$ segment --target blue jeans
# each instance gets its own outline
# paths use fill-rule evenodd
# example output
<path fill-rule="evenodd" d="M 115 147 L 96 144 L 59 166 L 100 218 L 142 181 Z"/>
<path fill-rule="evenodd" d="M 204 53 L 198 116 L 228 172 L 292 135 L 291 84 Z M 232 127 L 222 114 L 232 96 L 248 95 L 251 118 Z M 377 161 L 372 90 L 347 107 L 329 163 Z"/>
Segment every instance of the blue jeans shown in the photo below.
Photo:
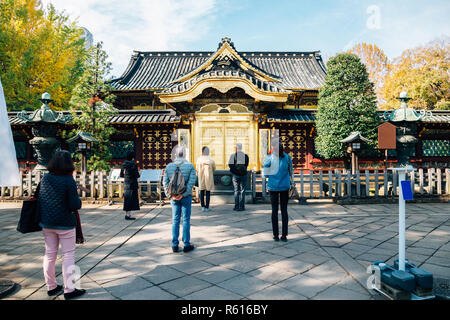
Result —
<path fill-rule="evenodd" d="M 238 176 L 234 174 L 233 174 L 232 178 L 234 190 L 235 206 L 236 209 L 245 209 L 245 193 L 246 185 L 247 175 L 243 176 Z"/>
<path fill-rule="evenodd" d="M 181 216 L 183 220 L 183 229 L 182 240 L 185 247 L 190 245 L 190 219 L 191 215 L 192 195 L 183 198 L 180 200 L 170 200 L 172 208 L 172 216 L 173 220 L 172 229 L 172 246 L 175 247 L 179 245 L 180 221 Z"/>

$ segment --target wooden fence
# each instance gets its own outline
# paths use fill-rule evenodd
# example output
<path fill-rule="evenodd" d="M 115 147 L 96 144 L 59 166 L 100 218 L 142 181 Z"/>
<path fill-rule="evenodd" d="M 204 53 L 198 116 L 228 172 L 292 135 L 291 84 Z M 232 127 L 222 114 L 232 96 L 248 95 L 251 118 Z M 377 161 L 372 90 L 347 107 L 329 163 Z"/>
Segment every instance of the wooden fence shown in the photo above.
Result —
<path fill-rule="evenodd" d="M 346 170 L 334 169 L 336 170 L 302 170 L 294 175 L 294 181 L 300 198 L 305 199 L 346 198 L 391 197 L 399 194 L 399 180 L 398 173 L 390 170 L 372 170 L 358 171 L 356 175 L 352 175 L 350 171 Z M 408 174 L 407 178 L 411 183 L 414 194 L 423 196 L 430 195 L 450 195 L 450 169 L 430 168 L 428 169 L 419 169 Z M 267 177 L 264 177 L 260 174 L 252 173 L 252 184 L 253 198 L 257 198 L 259 194 L 263 198 L 268 197 L 267 182 Z"/>
<path fill-rule="evenodd" d="M 73 177 L 79 185 L 84 186 L 91 191 L 88 195 L 85 191 L 79 193 L 81 198 L 113 201 L 123 199 L 123 182 L 109 182 L 109 174 L 106 172 L 91 172 L 85 175 L 78 172 L 74 172 Z M 41 172 L 33 173 L 31 171 L 25 172 L 23 171 L 20 177 L 21 182 L 19 186 L 13 187 L 2 187 L 0 190 L 0 199 L 25 199 L 29 197 L 33 194 L 42 177 Z M 141 198 L 155 200 L 160 199 L 161 191 L 161 186 L 159 183 L 149 182 L 147 183 L 139 183 L 139 190 Z"/>
<path fill-rule="evenodd" d="M 398 174 L 388 170 L 369 170 L 361 171 L 352 176 L 348 170 L 302 170 L 294 175 L 294 180 L 300 197 L 304 199 L 349 198 L 390 197 L 398 195 L 398 189 L 399 183 Z M 407 178 L 411 183 L 415 195 L 425 196 L 430 195 L 450 195 L 450 169 L 431 169 L 419 169 L 408 174 Z M 109 174 L 105 172 L 92 172 L 85 175 L 74 173 L 74 177 L 77 182 L 90 190 L 90 194 L 80 193 L 80 197 L 94 199 L 114 201 L 123 197 L 123 184 L 119 182 L 110 183 Z M 0 187 L 0 199 L 24 199 L 32 195 L 41 178 L 41 174 L 36 174 L 30 172 L 22 172 L 20 185 L 16 187 Z M 267 178 L 256 172 L 252 172 L 252 184 L 251 188 L 253 199 L 260 197 L 268 197 Z M 158 200 L 162 193 L 162 188 L 160 183 L 140 183 L 139 191 L 142 198 Z"/>

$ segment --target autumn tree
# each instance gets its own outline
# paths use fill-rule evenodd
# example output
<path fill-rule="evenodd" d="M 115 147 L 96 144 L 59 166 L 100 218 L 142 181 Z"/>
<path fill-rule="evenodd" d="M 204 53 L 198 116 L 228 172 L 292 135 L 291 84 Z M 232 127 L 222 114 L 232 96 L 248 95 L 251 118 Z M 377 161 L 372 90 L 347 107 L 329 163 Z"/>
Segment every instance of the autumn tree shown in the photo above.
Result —
<path fill-rule="evenodd" d="M 349 52 L 356 54 L 365 65 L 369 74 L 369 78 L 374 85 L 374 90 L 377 95 L 377 99 L 379 104 L 384 104 L 385 102 L 382 89 L 384 84 L 385 78 L 388 72 L 389 68 L 389 60 L 384 51 L 374 44 L 361 43 L 354 46 Z"/>
<path fill-rule="evenodd" d="M 398 107 L 398 102 L 395 98 L 399 96 L 400 92 L 406 91 L 411 98 L 410 105 L 417 109 L 431 109 L 450 110 L 450 79 L 449 75 L 450 57 L 450 37 L 432 42 L 426 45 L 404 51 L 400 57 L 394 59 L 389 69 L 383 89 L 383 94 L 386 99 L 386 104 L 383 108 L 390 109 Z"/>
<path fill-rule="evenodd" d="M 324 86 L 320 89 L 316 124 L 317 132 L 318 136 L 315 141 L 316 150 L 318 154 L 327 159 L 336 158 L 340 158 L 346 156 L 346 146 L 339 141 L 349 136 L 352 131 L 359 131 L 363 136 L 372 141 L 369 145 L 363 147 L 364 154 L 371 153 L 376 148 L 377 134 L 376 128 L 379 124 L 379 117 L 377 113 L 376 97 L 373 85 L 369 79 L 369 75 L 365 66 L 355 54 L 344 53 L 336 56 L 330 59 L 327 64 L 327 73 Z"/>
<path fill-rule="evenodd" d="M 38 99 L 43 92 L 49 92 L 54 100 L 54 108 L 59 109 L 66 108 L 71 96 L 72 91 L 82 73 L 82 61 L 86 53 L 84 46 L 83 31 L 73 22 L 69 22 L 68 16 L 57 12 L 51 4 L 44 10 L 39 0 L 0 0 L 0 76 L 2 80 L 8 107 L 13 110 L 34 109 L 40 106 Z"/>
<path fill-rule="evenodd" d="M 99 141 L 93 144 L 87 162 L 88 170 L 109 170 L 109 161 L 112 156 L 109 147 L 109 137 L 113 134 L 115 129 L 110 125 L 109 120 L 116 112 L 112 105 L 116 97 L 111 92 L 112 88 L 109 82 L 109 76 L 111 69 L 111 63 L 107 61 L 108 57 L 107 53 L 102 48 L 101 42 L 90 48 L 82 66 L 83 74 L 72 92 L 72 97 L 70 101 L 71 111 L 73 118 L 72 122 L 76 128 L 71 132 L 69 136 L 75 135 L 79 131 L 88 132 Z"/>

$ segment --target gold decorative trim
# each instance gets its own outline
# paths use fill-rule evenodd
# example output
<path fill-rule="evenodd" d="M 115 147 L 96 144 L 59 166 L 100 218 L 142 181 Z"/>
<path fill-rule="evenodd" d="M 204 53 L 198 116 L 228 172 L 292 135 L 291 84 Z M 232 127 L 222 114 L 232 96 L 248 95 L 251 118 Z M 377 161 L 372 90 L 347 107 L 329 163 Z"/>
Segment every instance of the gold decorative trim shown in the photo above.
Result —
<path fill-rule="evenodd" d="M 266 92 L 261 90 L 251 83 L 246 79 L 225 78 L 218 79 L 204 79 L 199 81 L 185 92 L 164 94 L 162 93 L 158 95 L 162 103 L 172 103 L 189 101 L 200 95 L 205 88 L 212 88 L 216 89 L 222 93 L 226 93 L 231 89 L 237 87 L 242 89 L 250 96 L 257 100 L 272 102 L 286 102 L 288 97 L 289 92 Z"/>

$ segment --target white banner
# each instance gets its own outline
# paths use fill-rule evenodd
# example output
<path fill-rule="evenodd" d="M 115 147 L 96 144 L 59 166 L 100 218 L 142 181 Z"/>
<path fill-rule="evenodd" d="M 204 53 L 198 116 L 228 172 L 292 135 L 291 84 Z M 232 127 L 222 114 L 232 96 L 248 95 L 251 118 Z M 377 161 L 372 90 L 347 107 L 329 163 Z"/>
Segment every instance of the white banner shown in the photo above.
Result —
<path fill-rule="evenodd" d="M 0 146 L 0 186 L 18 186 L 20 182 L 19 172 L 12 132 L 9 122 L 7 108 L 2 85 L 0 79 L 0 137 L 1 141 Z"/>

